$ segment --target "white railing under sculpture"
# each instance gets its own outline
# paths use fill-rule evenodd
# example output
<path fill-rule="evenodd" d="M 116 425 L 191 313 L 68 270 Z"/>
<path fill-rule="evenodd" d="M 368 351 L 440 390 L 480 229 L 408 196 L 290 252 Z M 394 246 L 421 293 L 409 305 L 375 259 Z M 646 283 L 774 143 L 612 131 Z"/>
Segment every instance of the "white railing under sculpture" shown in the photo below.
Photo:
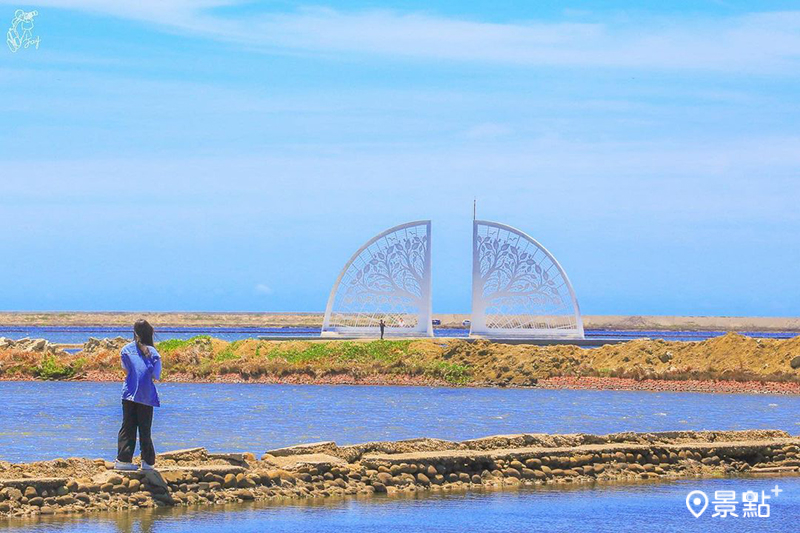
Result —
<path fill-rule="evenodd" d="M 345 265 L 335 283 L 329 296 L 322 328 L 322 336 L 355 336 L 376 337 L 380 335 L 379 322 L 384 319 L 386 336 L 433 336 L 431 317 L 432 311 L 431 288 L 431 221 L 416 221 L 393 227 L 381 233 L 362 246 Z"/>
<path fill-rule="evenodd" d="M 535 240 L 518 229 L 494 222 L 475 220 L 473 226 L 473 292 L 470 336 L 496 338 L 555 338 L 584 339 L 583 325 L 575 293 L 565 272 L 553 255 Z"/>

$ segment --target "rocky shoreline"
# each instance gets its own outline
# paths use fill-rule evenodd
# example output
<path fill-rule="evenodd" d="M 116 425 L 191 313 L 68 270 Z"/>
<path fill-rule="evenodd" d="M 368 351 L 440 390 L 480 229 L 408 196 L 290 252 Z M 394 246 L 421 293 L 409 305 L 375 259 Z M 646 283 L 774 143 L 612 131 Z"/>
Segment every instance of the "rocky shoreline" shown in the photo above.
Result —
<path fill-rule="evenodd" d="M 55 514 L 85 514 L 99 511 L 222 504 L 257 500 L 281 502 L 299 499 L 493 489 L 523 486 L 625 482 L 640 480 L 656 481 L 682 478 L 763 475 L 800 475 L 800 437 L 776 430 L 753 430 L 745 431 L 722 431 L 561 435 L 533 434 L 503 435 L 456 442 L 422 438 L 392 442 L 373 442 L 343 446 L 327 441 L 270 450 L 257 459 L 253 453 L 211 453 L 202 447 L 159 454 L 156 472 L 120 472 L 112 470 L 112 464 L 101 459 L 64 459 L 24 464 L 0 463 L 0 519 Z"/>

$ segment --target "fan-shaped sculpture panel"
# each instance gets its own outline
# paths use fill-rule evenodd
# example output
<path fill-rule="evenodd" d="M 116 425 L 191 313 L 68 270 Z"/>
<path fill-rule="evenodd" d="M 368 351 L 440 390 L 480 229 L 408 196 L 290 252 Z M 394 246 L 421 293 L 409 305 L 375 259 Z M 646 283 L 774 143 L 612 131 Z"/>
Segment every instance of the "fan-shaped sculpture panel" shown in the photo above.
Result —
<path fill-rule="evenodd" d="M 552 254 L 531 237 L 512 227 L 497 223 L 475 220 L 473 230 L 473 284 L 472 311 L 470 335 L 485 337 L 566 338 L 584 338 L 584 332 L 577 299 L 565 272 Z"/>
<path fill-rule="evenodd" d="M 417 221 L 393 227 L 376 236 L 359 249 L 345 265 L 332 289 L 326 309 L 322 331 L 322 336 L 378 336 L 380 319 L 385 321 L 385 336 L 432 336 L 431 265 L 431 221 Z"/>

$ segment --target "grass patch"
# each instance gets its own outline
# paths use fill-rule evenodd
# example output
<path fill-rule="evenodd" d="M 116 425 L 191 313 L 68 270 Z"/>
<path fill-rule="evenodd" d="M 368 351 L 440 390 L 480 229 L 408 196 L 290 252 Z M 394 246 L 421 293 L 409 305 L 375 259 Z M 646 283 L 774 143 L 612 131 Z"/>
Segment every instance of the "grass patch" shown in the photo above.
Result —
<path fill-rule="evenodd" d="M 469 382 L 471 377 L 470 369 L 468 366 L 459 364 L 451 363 L 443 361 L 438 361 L 429 366 L 427 371 L 434 376 L 443 379 L 449 383 L 456 385 L 463 385 Z"/>
<path fill-rule="evenodd" d="M 185 340 L 179 339 L 170 339 L 157 343 L 156 348 L 159 353 L 168 353 L 192 345 L 198 340 L 211 341 L 211 336 L 207 335 L 198 335 Z"/>
<path fill-rule="evenodd" d="M 218 362 L 230 361 L 240 358 L 235 352 L 236 348 L 240 345 L 242 341 L 234 341 L 229 344 L 222 350 L 217 354 L 215 355 L 214 360 Z"/>
<path fill-rule="evenodd" d="M 332 356 L 332 350 L 328 343 L 313 343 L 302 349 L 294 347 L 285 348 L 280 346 L 272 350 L 268 353 L 268 358 L 273 359 L 283 359 L 289 363 L 296 364 L 306 363 L 328 359 Z"/>
<path fill-rule="evenodd" d="M 71 365 L 62 363 L 53 355 L 46 355 L 39 366 L 35 368 L 34 373 L 37 377 L 46 380 L 53 380 L 66 379 L 71 377 L 75 374 L 75 370 Z"/>
<path fill-rule="evenodd" d="M 362 342 L 342 342 L 337 345 L 338 350 L 337 359 L 340 362 L 374 362 L 378 361 L 391 363 L 408 354 L 411 341 L 387 341 Z"/>

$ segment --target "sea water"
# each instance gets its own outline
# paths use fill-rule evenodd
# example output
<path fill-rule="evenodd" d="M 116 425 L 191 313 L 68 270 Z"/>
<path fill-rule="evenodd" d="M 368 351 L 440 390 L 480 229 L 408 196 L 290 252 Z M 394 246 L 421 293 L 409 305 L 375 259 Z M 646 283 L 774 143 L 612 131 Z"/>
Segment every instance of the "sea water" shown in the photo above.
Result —
<path fill-rule="evenodd" d="M 158 451 L 204 445 L 212 451 L 250 451 L 259 455 L 270 448 L 322 440 L 334 440 L 341 444 L 426 436 L 458 440 L 496 434 L 526 432 L 552 433 L 774 428 L 800 434 L 800 398 L 794 396 L 517 389 L 337 386 L 244 384 L 169 384 L 160 385 L 163 407 L 156 410 L 153 432 Z M 612 532 L 795 531 L 800 512 L 800 478 L 785 477 L 700 480 L 588 486 L 567 489 L 541 488 L 404 498 L 347 499 L 275 505 L 260 503 L 208 508 L 165 509 L 0 523 L 4 527 L 46 532 L 74 532 L 314 531 L 403 531 L 498 531 Z M 108 383 L 64 382 L 0 382 L 0 460 L 16 462 L 66 457 L 113 458 L 120 419 L 120 384 Z M 778 484 L 782 492 L 772 501 L 771 518 L 711 518 L 711 510 L 696 520 L 685 507 L 688 491 L 744 490 L 768 491 Z"/>

